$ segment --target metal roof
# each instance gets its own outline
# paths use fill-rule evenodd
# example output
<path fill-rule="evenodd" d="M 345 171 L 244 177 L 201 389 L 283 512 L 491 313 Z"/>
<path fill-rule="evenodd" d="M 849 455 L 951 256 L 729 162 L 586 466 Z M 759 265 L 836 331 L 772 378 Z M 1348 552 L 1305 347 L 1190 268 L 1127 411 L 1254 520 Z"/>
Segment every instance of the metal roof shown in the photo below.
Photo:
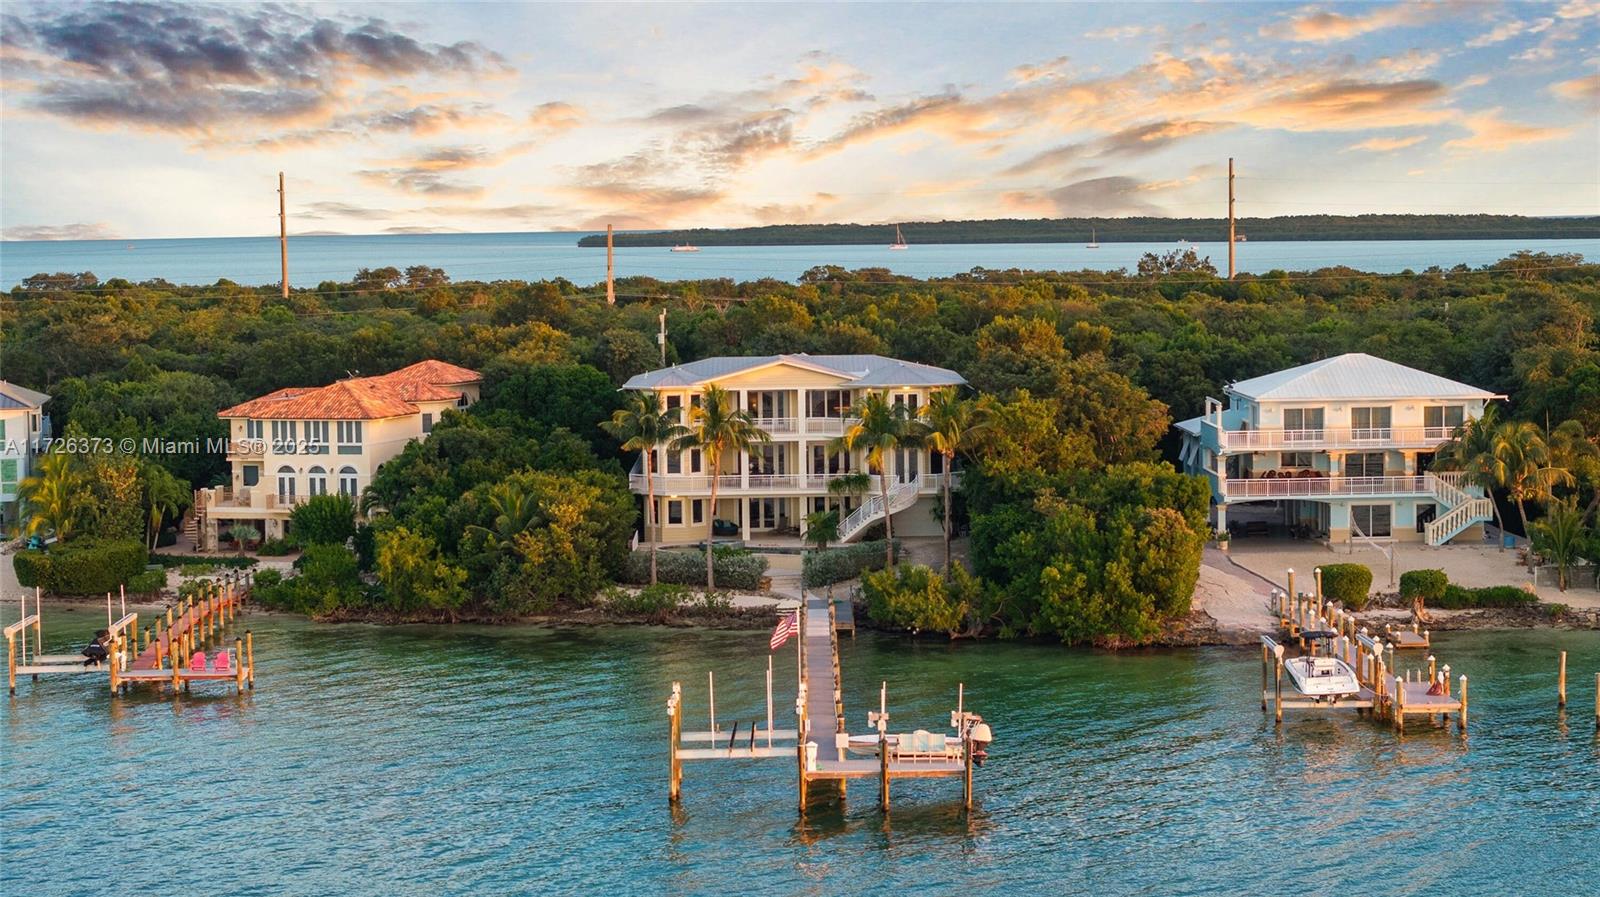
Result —
<path fill-rule="evenodd" d="M 1177 422 L 1172 426 L 1191 435 L 1199 436 L 1201 430 L 1201 425 L 1204 420 L 1204 415 Z"/>
<path fill-rule="evenodd" d="M 853 387 L 953 386 L 967 383 L 960 375 L 947 369 L 875 355 L 815 355 L 797 353 L 793 354 L 754 356 L 718 356 L 640 374 L 631 378 L 623 385 L 624 389 L 635 390 L 691 387 L 768 366 L 783 364 L 834 376 Z"/>
<path fill-rule="evenodd" d="M 1231 384 L 1227 392 L 1259 401 L 1291 401 L 1420 398 L 1447 399 L 1489 399 L 1499 397 L 1492 392 L 1362 353 L 1349 353 Z"/>
<path fill-rule="evenodd" d="M 39 408 L 52 399 L 49 395 L 14 384 L 4 380 L 0 380 L 0 410 L 10 410 Z"/>

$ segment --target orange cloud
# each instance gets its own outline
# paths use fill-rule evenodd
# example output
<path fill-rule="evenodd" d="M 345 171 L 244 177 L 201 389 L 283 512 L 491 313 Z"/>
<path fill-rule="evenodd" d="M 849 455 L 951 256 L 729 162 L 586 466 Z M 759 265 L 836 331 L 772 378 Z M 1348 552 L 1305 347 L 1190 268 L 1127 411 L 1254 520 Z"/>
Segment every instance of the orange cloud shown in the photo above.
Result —
<path fill-rule="evenodd" d="M 1302 42 L 1335 42 L 1390 28 L 1421 25 L 1445 13 L 1445 4 L 1426 2 L 1403 2 L 1377 8 L 1361 15 L 1348 15 L 1305 6 L 1290 19 L 1262 27 L 1260 31 L 1263 36 Z"/>
<path fill-rule="evenodd" d="M 1551 92 L 1560 97 L 1581 102 L 1600 110 L 1600 74 L 1596 74 L 1556 83 L 1549 88 Z"/>
<path fill-rule="evenodd" d="M 1345 151 L 1391 152 L 1419 144 L 1428 138 L 1424 135 L 1415 135 L 1404 137 L 1373 137 L 1347 147 Z"/>
<path fill-rule="evenodd" d="M 1515 145 L 1547 141 L 1563 137 L 1571 132 L 1571 128 L 1534 126 L 1499 119 L 1501 108 L 1497 107 L 1482 112 L 1463 116 L 1461 122 L 1471 132 L 1470 136 L 1449 141 L 1444 144 L 1445 148 L 1486 152 L 1503 151 Z"/>

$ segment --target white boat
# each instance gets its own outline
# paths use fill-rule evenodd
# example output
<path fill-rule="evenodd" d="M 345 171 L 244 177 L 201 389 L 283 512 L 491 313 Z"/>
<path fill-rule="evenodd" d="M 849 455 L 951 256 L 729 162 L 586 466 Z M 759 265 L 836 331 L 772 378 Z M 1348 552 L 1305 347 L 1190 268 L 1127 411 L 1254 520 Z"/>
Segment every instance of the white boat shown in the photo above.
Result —
<path fill-rule="evenodd" d="M 670 248 L 671 252 L 699 252 L 699 247 L 685 243 L 687 244 L 675 245 Z"/>
<path fill-rule="evenodd" d="M 908 249 L 908 245 L 905 240 L 898 224 L 896 226 L 895 242 L 888 247 L 890 250 L 904 250 Z"/>
<path fill-rule="evenodd" d="M 1359 694 L 1361 687 L 1355 671 L 1346 661 L 1330 656 L 1301 656 L 1284 660 L 1283 664 L 1294 688 L 1302 694 L 1315 699 L 1329 698 L 1335 701 L 1339 698 Z M 1329 642 L 1337 634 L 1330 631 L 1303 632 L 1301 637 L 1313 642 L 1320 641 Z"/>
<path fill-rule="evenodd" d="M 1089 249 L 1096 249 L 1100 248 L 1100 244 L 1097 241 L 1096 233 L 1094 227 L 1091 230 L 1091 241 L 1085 247 Z"/>
<path fill-rule="evenodd" d="M 1236 235 L 1236 242 L 1247 242 L 1247 236 L 1241 233 Z"/>

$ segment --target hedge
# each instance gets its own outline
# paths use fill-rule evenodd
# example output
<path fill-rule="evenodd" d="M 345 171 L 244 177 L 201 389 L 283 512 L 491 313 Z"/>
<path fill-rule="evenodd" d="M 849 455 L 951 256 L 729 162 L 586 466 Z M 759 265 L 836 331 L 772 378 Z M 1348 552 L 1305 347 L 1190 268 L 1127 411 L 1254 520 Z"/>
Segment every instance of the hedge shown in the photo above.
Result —
<path fill-rule="evenodd" d="M 92 595 L 115 591 L 143 572 L 150 553 L 141 539 L 109 540 L 79 539 L 67 544 L 54 546 L 49 551 L 24 551 L 16 554 L 13 563 L 20 585 L 27 587 L 37 587 L 56 595 Z"/>
<path fill-rule="evenodd" d="M 1425 604 L 1435 603 L 1442 599 L 1448 584 L 1448 577 L 1444 571 L 1437 569 L 1420 569 L 1401 573 L 1399 580 L 1400 596 L 1408 601 L 1421 597 Z"/>
<path fill-rule="evenodd" d="M 154 553 L 150 556 L 149 563 L 161 565 L 168 568 L 190 566 L 225 567 L 243 569 L 257 565 L 257 558 L 242 555 L 196 556 Z"/>
<path fill-rule="evenodd" d="M 806 551 L 802 558 L 802 585 L 807 588 L 817 588 L 856 578 L 868 571 L 885 567 L 885 543 L 878 540 L 831 548 L 819 551 Z M 896 540 L 895 553 L 898 560 L 903 544 Z"/>
<path fill-rule="evenodd" d="M 1321 565 L 1322 588 L 1324 596 L 1330 600 L 1339 602 L 1349 609 L 1359 611 L 1365 607 L 1369 597 L 1372 581 L 1372 572 L 1366 565 L 1351 563 Z"/>
<path fill-rule="evenodd" d="M 768 567 L 767 560 L 759 554 L 717 548 L 714 552 L 714 569 L 717 588 L 749 590 L 758 589 Z M 704 553 L 700 551 L 665 550 L 657 552 L 657 577 L 659 582 L 702 587 L 706 585 Z M 634 584 L 649 583 L 650 567 L 650 552 L 646 550 L 633 551 L 628 557 L 624 577 L 626 582 Z"/>
<path fill-rule="evenodd" d="M 140 595 L 152 595 L 164 589 L 167 583 L 167 568 L 161 567 L 157 569 L 147 569 L 129 579 L 126 585 L 128 592 Z"/>
<path fill-rule="evenodd" d="M 1495 586 L 1479 588 L 1467 588 L 1451 584 L 1446 586 L 1440 599 L 1431 603 L 1436 607 L 1447 609 L 1486 608 L 1500 608 L 1530 605 L 1537 603 L 1538 599 L 1535 594 L 1515 586 Z"/>

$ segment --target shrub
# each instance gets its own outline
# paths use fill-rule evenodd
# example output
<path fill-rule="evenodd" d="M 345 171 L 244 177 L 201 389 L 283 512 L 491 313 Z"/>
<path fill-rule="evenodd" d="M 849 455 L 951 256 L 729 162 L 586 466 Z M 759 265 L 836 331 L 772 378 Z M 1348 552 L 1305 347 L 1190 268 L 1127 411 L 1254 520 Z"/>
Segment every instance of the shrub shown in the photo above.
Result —
<path fill-rule="evenodd" d="M 253 578 L 253 588 L 271 588 L 277 586 L 283 582 L 283 576 L 280 570 L 273 568 L 267 568 L 257 572 Z"/>
<path fill-rule="evenodd" d="M 884 543 L 880 541 L 865 542 L 818 551 L 806 551 L 802 558 L 802 584 L 808 588 L 817 588 L 856 578 L 867 571 L 880 569 L 885 566 L 886 555 Z M 898 559 L 902 547 L 900 541 L 896 539 L 895 554 Z"/>
<path fill-rule="evenodd" d="M 1425 604 L 1437 603 L 1443 596 L 1448 583 L 1448 578 L 1444 571 L 1436 569 L 1421 569 L 1402 573 L 1399 579 L 1400 596 L 1408 601 L 1421 598 Z"/>
<path fill-rule="evenodd" d="M 154 554 L 150 556 L 149 563 L 158 564 L 169 568 L 174 567 L 213 568 L 222 567 L 244 569 L 257 565 L 257 559 L 245 556 L 227 555 L 208 557 L 197 557 L 182 555 Z"/>
<path fill-rule="evenodd" d="M 295 507 L 290 516 L 290 527 L 295 539 L 303 545 L 327 544 L 342 545 L 355 534 L 355 505 L 350 497 L 340 494 L 322 494 L 310 497 L 303 503 Z"/>
<path fill-rule="evenodd" d="M 163 567 L 158 569 L 148 569 L 130 578 L 127 583 L 127 590 L 131 593 L 143 595 L 151 595 L 164 589 L 167 583 L 167 569 Z"/>
<path fill-rule="evenodd" d="M 738 549 L 718 548 L 714 551 L 713 563 L 718 586 L 724 588 L 750 590 L 758 589 L 768 567 L 766 559 L 758 554 Z M 698 551 L 666 550 L 658 552 L 657 566 L 659 583 L 699 586 L 705 586 L 704 554 Z M 634 551 L 628 558 L 625 580 L 636 585 L 649 582 L 649 551 Z"/>
<path fill-rule="evenodd" d="M 868 572 L 862 579 L 862 590 L 866 600 L 868 616 L 875 624 L 915 632 L 926 630 L 955 634 L 961 627 L 968 613 L 965 604 L 953 599 L 946 587 L 944 579 L 929 567 L 912 564 L 899 564 L 894 569 Z"/>
<path fill-rule="evenodd" d="M 313 545 L 308 547 L 294 565 L 299 575 L 274 583 L 266 570 L 256 575 L 253 596 L 268 607 L 315 616 L 328 614 L 345 607 L 357 606 L 363 599 L 364 594 L 359 578 L 355 555 L 344 547 L 335 545 Z"/>
<path fill-rule="evenodd" d="M 662 620 L 675 615 L 683 606 L 691 601 L 692 591 L 682 584 L 659 583 L 653 586 L 646 586 L 634 594 L 618 588 L 607 593 L 606 607 L 615 613 L 647 617 L 653 620 Z"/>
<path fill-rule="evenodd" d="M 117 590 L 143 571 L 149 554 L 141 539 L 100 540 L 81 538 L 69 543 L 58 545 L 47 551 L 24 551 L 16 554 L 13 563 L 20 584 L 27 587 L 36 587 L 55 595 L 93 595 Z"/>
<path fill-rule="evenodd" d="M 1365 607 L 1369 597 L 1372 581 L 1372 572 L 1366 565 L 1351 563 L 1321 565 L 1322 577 L 1322 590 L 1327 599 L 1341 603 L 1348 609 L 1359 611 Z"/>
<path fill-rule="evenodd" d="M 263 541 L 257 549 L 257 554 L 264 556 L 284 556 L 294 552 L 295 544 L 288 539 L 278 538 Z"/>
<path fill-rule="evenodd" d="M 1451 584 L 1445 587 L 1440 598 L 1431 603 L 1435 606 L 1446 609 L 1489 608 L 1502 608 L 1532 605 L 1537 603 L 1537 596 L 1529 591 L 1513 586 L 1494 586 L 1478 588 L 1467 588 Z"/>

